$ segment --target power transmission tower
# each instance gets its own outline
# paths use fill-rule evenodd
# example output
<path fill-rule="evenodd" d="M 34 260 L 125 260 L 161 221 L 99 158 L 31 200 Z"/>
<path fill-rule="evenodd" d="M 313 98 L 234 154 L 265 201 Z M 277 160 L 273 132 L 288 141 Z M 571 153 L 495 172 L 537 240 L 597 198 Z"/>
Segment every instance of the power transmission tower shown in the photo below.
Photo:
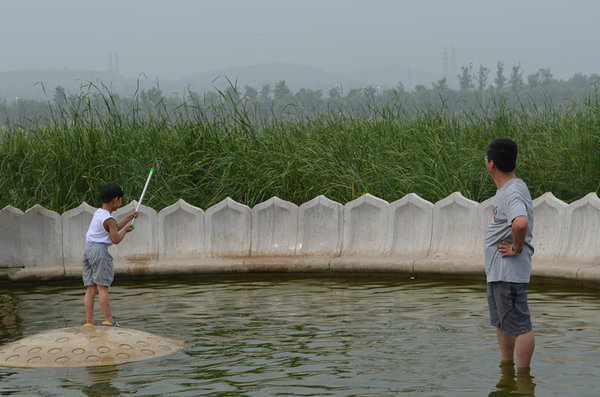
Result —
<path fill-rule="evenodd" d="M 443 50 L 443 73 L 446 78 L 449 74 L 449 61 L 448 52 L 446 47 L 444 47 Z"/>
<path fill-rule="evenodd" d="M 118 75 L 120 71 L 119 64 L 119 55 L 118 51 L 115 51 L 114 58 L 114 74 Z"/>

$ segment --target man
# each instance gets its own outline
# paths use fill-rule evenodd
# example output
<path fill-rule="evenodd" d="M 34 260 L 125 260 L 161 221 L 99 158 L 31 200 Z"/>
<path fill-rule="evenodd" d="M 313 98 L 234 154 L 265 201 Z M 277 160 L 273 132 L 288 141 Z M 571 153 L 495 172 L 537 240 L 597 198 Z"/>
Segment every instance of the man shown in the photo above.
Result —
<path fill-rule="evenodd" d="M 490 312 L 491 325 L 496 327 L 498 343 L 500 348 L 502 363 L 513 363 L 516 350 L 517 371 L 529 369 L 535 345 L 534 337 L 527 300 L 526 284 L 530 281 L 531 267 L 531 257 L 534 252 L 531 242 L 533 226 L 533 206 L 529 190 L 523 181 L 514 174 L 518 150 L 517 144 L 509 139 L 502 138 L 491 141 L 485 159 L 487 169 L 498 189 L 495 198 L 492 212 L 493 216 L 485 237 L 484 250 L 487 284 L 487 295 Z"/>

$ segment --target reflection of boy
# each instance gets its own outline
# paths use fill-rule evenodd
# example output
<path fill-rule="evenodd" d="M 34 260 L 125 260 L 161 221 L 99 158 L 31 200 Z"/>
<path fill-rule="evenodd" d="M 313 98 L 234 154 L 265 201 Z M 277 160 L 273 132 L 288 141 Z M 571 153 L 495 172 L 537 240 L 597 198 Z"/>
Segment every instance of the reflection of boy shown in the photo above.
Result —
<path fill-rule="evenodd" d="M 530 281 L 531 267 L 531 260 L 534 250 L 531 244 L 533 225 L 533 205 L 528 188 L 522 180 L 516 177 L 514 172 L 518 149 L 514 141 L 502 138 L 493 140 L 489 145 L 486 160 L 486 167 L 498 189 L 494 200 L 493 217 L 486 234 L 484 248 L 488 296 L 491 324 L 496 327 L 502 362 L 512 363 L 516 352 L 518 370 L 529 368 L 535 345 L 534 337 L 527 300 L 526 284 Z"/>
<path fill-rule="evenodd" d="M 99 294 L 99 302 L 105 318 L 101 325 L 119 327 L 118 323 L 113 320 L 108 293 L 108 288 L 112 283 L 114 276 L 113 259 L 108 251 L 108 247 L 113 244 L 117 244 L 122 241 L 125 235 L 134 229 L 130 227 L 125 227 L 137 213 L 133 211 L 118 223 L 112 213 L 122 205 L 123 190 L 116 184 L 107 184 L 100 189 L 100 196 L 103 206 L 96 210 L 86 235 L 86 241 L 87 245 L 82 255 L 83 280 L 86 291 L 84 301 L 86 320 L 85 326 L 94 326 L 94 316 L 93 316 L 95 296 Z"/>

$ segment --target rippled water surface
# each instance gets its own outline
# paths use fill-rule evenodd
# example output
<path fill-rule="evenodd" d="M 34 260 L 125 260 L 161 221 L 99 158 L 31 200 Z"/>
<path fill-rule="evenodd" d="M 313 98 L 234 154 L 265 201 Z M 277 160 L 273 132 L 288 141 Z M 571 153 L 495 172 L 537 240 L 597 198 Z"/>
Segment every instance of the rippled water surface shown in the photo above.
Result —
<path fill-rule="evenodd" d="M 600 396 L 600 291 L 553 287 L 530 286 L 529 297 L 537 343 L 530 376 L 515 376 L 511 368 L 501 370 L 494 329 L 489 326 L 484 282 L 468 282 L 407 280 L 404 276 L 383 276 L 376 277 L 217 277 L 162 281 L 144 280 L 135 282 L 118 280 L 110 291 L 115 318 L 124 326 L 183 340 L 188 344 L 183 351 L 166 357 L 108 367 L 35 369 L 0 368 L 0 395 L 99 396 L 172 395 L 176 396 L 223 395 L 375 396 L 381 395 L 466 396 L 498 395 L 579 396 Z M 81 325 L 84 319 L 82 285 L 37 284 L 0 284 L 0 345 L 46 330 Z M 96 301 L 96 319 L 101 321 L 101 311 Z"/>

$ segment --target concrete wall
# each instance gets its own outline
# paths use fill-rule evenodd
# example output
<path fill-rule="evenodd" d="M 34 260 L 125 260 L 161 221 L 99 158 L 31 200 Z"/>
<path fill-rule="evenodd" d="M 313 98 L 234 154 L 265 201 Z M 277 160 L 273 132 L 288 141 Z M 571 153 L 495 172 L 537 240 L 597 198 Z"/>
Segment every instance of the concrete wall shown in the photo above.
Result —
<path fill-rule="evenodd" d="M 392 203 L 366 194 L 344 205 L 320 196 L 300 206 L 274 197 L 251 208 L 228 198 L 205 211 L 181 200 L 157 212 L 149 207 L 141 206 L 135 228 L 122 243 L 111 247 L 116 273 L 123 275 L 271 271 L 369 271 L 403 272 L 413 274 L 447 274 L 484 276 L 482 243 L 486 228 L 490 221 L 493 198 L 480 203 L 469 200 L 456 192 L 436 203 L 431 203 L 412 193 Z M 60 215 L 37 205 L 24 212 L 9 205 L 0 211 L 0 277 L 16 280 L 81 277 L 80 260 L 85 243 L 85 233 L 96 208 L 83 204 Z M 594 192 L 568 205 L 548 192 L 534 200 L 535 219 L 533 244 L 535 249 L 532 277 L 580 280 L 600 284 L 600 200 Z M 116 211 L 117 220 L 135 209 L 134 201 Z"/>

